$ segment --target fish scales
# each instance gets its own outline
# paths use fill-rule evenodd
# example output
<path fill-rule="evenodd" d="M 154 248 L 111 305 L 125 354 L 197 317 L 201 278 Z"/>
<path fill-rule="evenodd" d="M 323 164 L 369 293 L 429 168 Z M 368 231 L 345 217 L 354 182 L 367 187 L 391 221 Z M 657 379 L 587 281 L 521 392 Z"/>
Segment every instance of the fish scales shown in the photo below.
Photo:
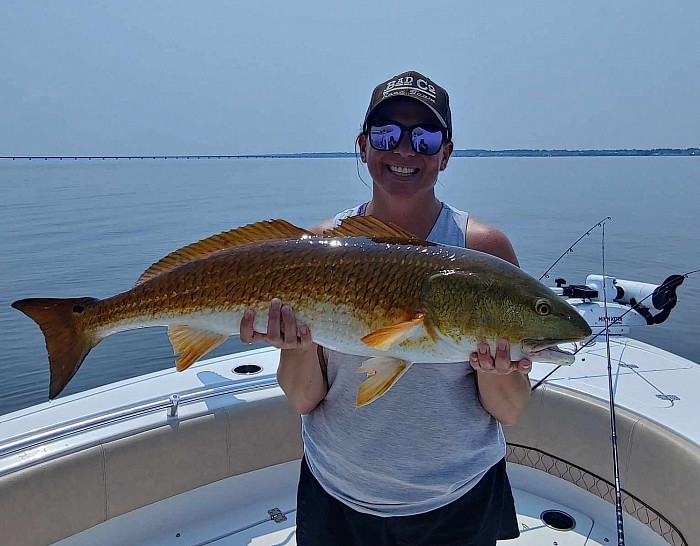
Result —
<path fill-rule="evenodd" d="M 320 302 L 338 306 L 348 306 L 354 309 L 357 317 L 366 318 L 368 327 L 376 326 L 386 311 L 405 319 L 407 313 L 415 312 L 427 275 L 436 272 L 435 252 L 418 260 L 411 257 L 413 247 L 393 245 L 389 248 L 369 241 L 310 239 L 266 242 L 255 246 L 254 252 L 245 247 L 226 250 L 211 258 L 194 260 L 135 287 L 131 290 L 100 301 L 86 318 L 90 326 L 125 323 L 146 317 L 151 320 L 210 310 L 223 312 L 240 311 L 246 308 L 266 309 L 273 296 L 294 304 L 295 310 L 302 314 Z M 450 265 L 450 254 L 443 256 L 445 268 Z M 342 253 L 343 260 L 336 259 Z"/>
<path fill-rule="evenodd" d="M 276 297 L 293 307 L 298 323 L 309 325 L 315 342 L 332 349 L 369 357 L 358 370 L 369 375 L 358 391 L 357 406 L 365 405 L 387 392 L 414 362 L 454 362 L 463 360 L 483 340 L 493 347 L 500 336 L 511 342 L 511 356 L 571 364 L 573 357 L 552 348 L 558 343 L 581 340 L 590 334 L 590 328 L 575 309 L 535 279 L 505 261 L 480 252 L 419 241 L 400 229 L 367 217 L 348 218 L 321 238 L 283 221 L 261 222 L 226 232 L 179 249 L 148 268 L 130 290 L 102 300 L 91 298 L 29 298 L 12 304 L 37 322 L 45 336 L 51 370 L 50 399 L 60 393 L 91 349 L 105 337 L 122 330 L 166 324 L 179 370 L 183 370 L 238 331 L 243 314 L 248 307 L 256 310 L 255 330 L 266 333 L 269 302 Z M 366 235 L 377 228 L 379 236 Z"/>

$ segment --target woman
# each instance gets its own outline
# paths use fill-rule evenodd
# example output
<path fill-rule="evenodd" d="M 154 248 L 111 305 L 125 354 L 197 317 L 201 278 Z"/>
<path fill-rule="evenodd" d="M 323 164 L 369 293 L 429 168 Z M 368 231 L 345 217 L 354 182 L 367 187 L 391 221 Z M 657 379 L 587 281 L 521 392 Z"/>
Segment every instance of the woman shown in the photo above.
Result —
<path fill-rule="evenodd" d="M 293 310 L 278 300 L 271 301 L 267 335 L 253 331 L 253 311 L 247 313 L 240 328 L 242 342 L 265 341 L 282 349 L 278 375 L 279 384 L 296 410 L 301 414 L 305 455 L 302 464 L 297 507 L 297 543 L 301 546 L 463 545 L 492 546 L 497 540 L 518 537 L 512 494 L 505 471 L 505 440 L 500 426 L 514 423 L 522 412 L 529 395 L 530 361 L 510 362 L 508 342 L 500 340 L 494 356 L 485 343 L 458 365 L 421 364 L 377 401 L 359 411 L 354 408 L 354 394 L 363 377 L 355 372 L 364 358 L 343 354 L 315 346 L 308 326 L 296 324 Z M 501 232 L 438 200 L 433 192 L 439 172 L 446 168 L 453 149 L 449 99 L 445 90 L 418 72 L 406 72 L 375 87 L 358 141 L 361 160 L 366 163 L 373 182 L 373 195 L 369 202 L 347 210 L 313 228 L 319 234 L 348 216 L 364 213 L 395 224 L 423 239 L 483 251 L 519 265 L 509 240 Z"/>

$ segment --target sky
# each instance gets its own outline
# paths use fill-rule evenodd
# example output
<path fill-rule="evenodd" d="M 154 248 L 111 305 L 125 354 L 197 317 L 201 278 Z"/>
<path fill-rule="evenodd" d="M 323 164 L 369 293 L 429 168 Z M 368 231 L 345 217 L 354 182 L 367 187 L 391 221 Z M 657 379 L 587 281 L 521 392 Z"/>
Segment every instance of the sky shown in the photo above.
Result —
<path fill-rule="evenodd" d="M 506 149 L 548 149 L 675 148 L 700 147 L 700 2 L 693 0 L 482 2 L 466 1 L 258 1 L 63 1 L 39 2 L 0 0 L 0 155 L 42 155 L 247 154 L 352 151 L 374 85 L 406 70 L 418 70 L 444 87 L 451 95 L 455 148 Z"/>

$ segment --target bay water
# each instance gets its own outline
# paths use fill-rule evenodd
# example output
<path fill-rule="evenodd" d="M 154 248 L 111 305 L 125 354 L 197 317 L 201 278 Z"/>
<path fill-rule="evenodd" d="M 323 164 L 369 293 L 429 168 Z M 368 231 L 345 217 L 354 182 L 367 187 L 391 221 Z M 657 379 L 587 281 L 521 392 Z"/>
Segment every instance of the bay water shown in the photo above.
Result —
<path fill-rule="evenodd" d="M 369 176 L 353 158 L 292 159 L 168 160 L 0 160 L 0 415 L 47 400 L 49 375 L 43 336 L 31 320 L 9 306 L 15 300 L 28 297 L 106 297 L 130 288 L 143 270 L 169 252 L 194 241 L 254 221 L 280 217 L 306 228 L 370 197 Z M 607 274 L 624 279 L 660 284 L 670 273 L 683 273 L 700 268 L 700 159 L 695 157 L 612 157 L 502 158 L 453 158 L 436 186 L 438 197 L 503 230 L 511 240 L 524 270 L 538 278 L 574 241 L 604 216 L 613 217 L 606 225 L 605 260 Z M 149 328 L 112 335 L 95 347 L 64 392 L 70 394 L 108 383 L 175 366 L 165 328 Z M 665 324 L 633 329 L 632 336 L 700 363 L 700 274 L 688 278 L 678 291 L 680 301 Z M 589 273 L 601 273 L 601 229 L 594 229 L 550 274 L 550 285 L 557 276 L 581 285 Z M 248 349 L 234 337 L 208 356 L 214 356 Z"/>

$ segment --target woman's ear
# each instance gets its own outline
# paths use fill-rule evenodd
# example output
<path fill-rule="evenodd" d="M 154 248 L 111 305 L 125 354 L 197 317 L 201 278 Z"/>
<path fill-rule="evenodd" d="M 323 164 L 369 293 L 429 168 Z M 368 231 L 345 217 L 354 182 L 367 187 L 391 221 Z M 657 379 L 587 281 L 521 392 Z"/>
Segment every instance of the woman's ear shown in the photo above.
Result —
<path fill-rule="evenodd" d="M 361 134 L 357 137 L 357 141 L 359 149 L 360 154 L 360 158 L 363 163 L 366 163 L 366 148 L 367 142 L 366 135 L 362 134 Z"/>
<path fill-rule="evenodd" d="M 439 170 L 442 171 L 446 169 L 449 159 L 453 150 L 453 145 L 452 141 L 448 141 L 443 147 L 441 156 L 441 160 Z"/>

